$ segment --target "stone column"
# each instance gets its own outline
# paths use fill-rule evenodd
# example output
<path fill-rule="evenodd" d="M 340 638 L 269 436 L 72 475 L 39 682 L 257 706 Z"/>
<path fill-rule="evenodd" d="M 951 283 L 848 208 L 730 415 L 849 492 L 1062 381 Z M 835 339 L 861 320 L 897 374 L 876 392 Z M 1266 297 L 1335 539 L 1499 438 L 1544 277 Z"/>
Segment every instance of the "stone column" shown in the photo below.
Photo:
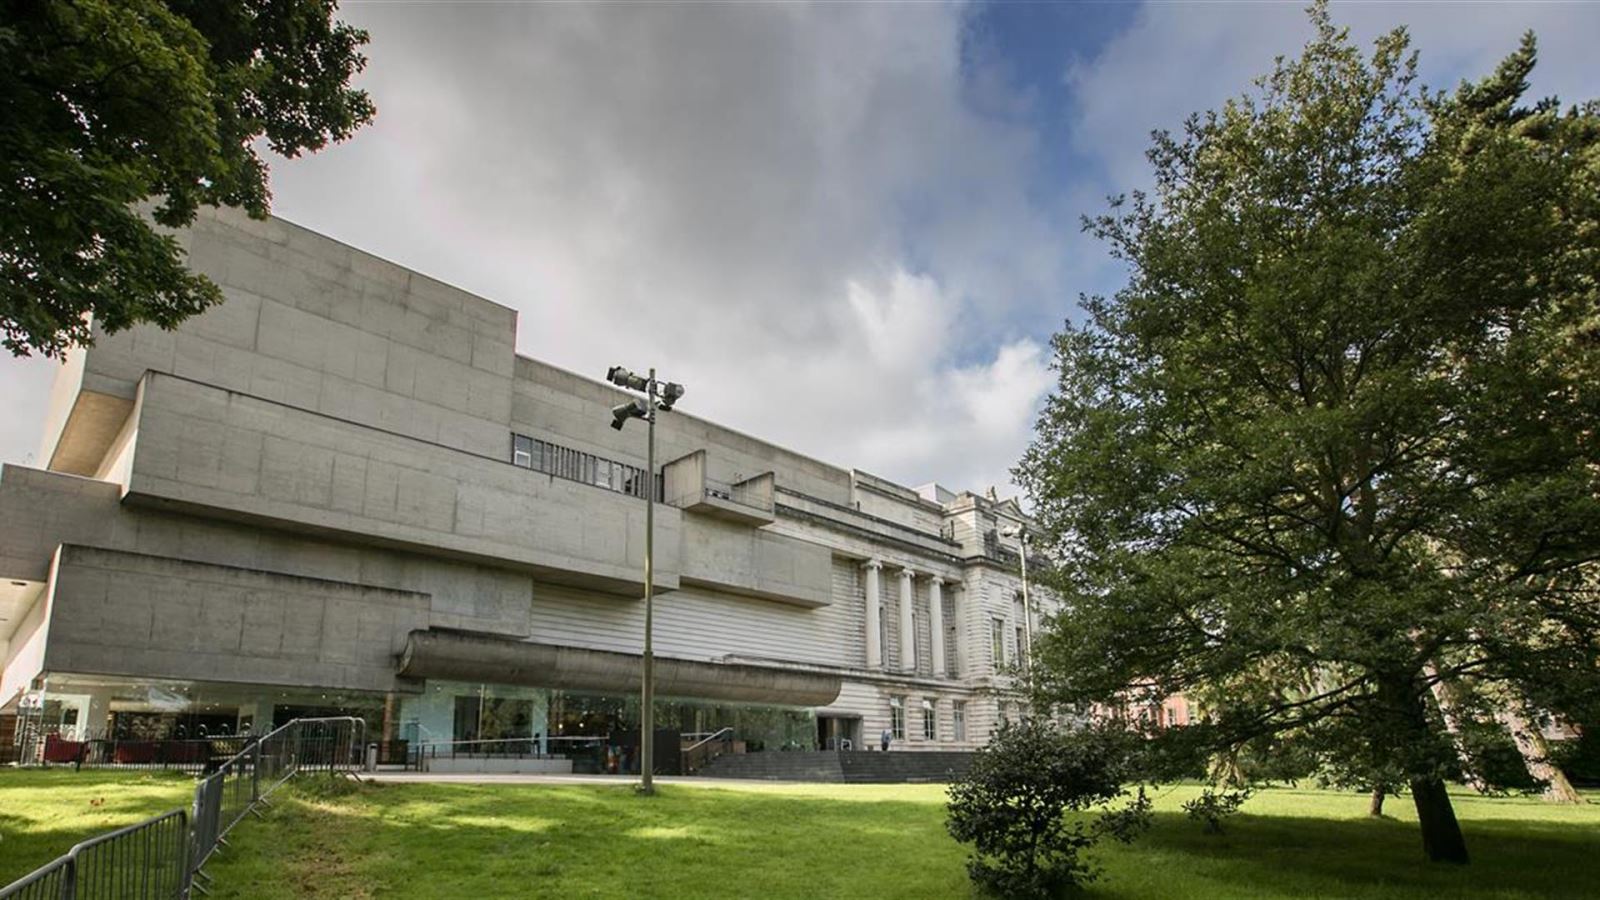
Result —
<path fill-rule="evenodd" d="M 881 562 L 875 559 L 867 561 L 863 566 L 865 573 L 866 617 L 866 664 L 868 668 L 881 668 L 883 664 L 881 614 L 880 579 Z"/>
<path fill-rule="evenodd" d="M 914 620 L 914 572 L 909 568 L 902 568 L 899 574 L 900 578 L 899 606 L 901 665 L 902 670 L 910 672 L 916 669 L 916 636 Z"/>
<path fill-rule="evenodd" d="M 931 663 L 933 676 L 944 677 L 948 674 L 946 665 L 942 595 L 943 578 L 935 574 L 930 577 L 929 597 L 930 601 Z"/>
<path fill-rule="evenodd" d="M 967 608 L 969 592 L 966 581 L 953 583 L 953 609 L 955 636 L 955 658 L 948 661 L 950 671 L 958 677 L 969 675 L 971 671 L 970 652 L 968 647 L 969 613 Z"/>
<path fill-rule="evenodd" d="M 109 736 L 110 705 L 113 692 L 109 689 L 100 689 L 91 692 L 80 726 L 81 735 L 85 738 L 101 738 Z"/>

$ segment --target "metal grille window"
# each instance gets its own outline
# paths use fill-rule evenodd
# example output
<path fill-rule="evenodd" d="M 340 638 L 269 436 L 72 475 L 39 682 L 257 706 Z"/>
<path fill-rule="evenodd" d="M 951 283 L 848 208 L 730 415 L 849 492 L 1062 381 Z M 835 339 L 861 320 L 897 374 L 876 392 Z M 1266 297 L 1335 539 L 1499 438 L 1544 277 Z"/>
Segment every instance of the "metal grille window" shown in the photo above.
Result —
<path fill-rule="evenodd" d="M 937 740 L 937 717 L 935 701 L 925 698 L 922 702 L 923 716 L 923 738 L 930 741 Z"/>
<path fill-rule="evenodd" d="M 646 490 L 646 477 L 643 469 L 537 439 L 513 434 L 512 439 L 512 461 L 514 465 L 569 480 L 580 482 L 644 499 Z M 660 483 L 657 479 L 657 493 L 660 500 Z"/>
<path fill-rule="evenodd" d="M 966 701 L 952 701 L 952 716 L 953 738 L 957 742 L 967 741 L 966 720 Z"/>
<path fill-rule="evenodd" d="M 890 709 L 891 731 L 892 737 L 896 740 L 906 740 L 905 697 L 896 695 L 890 697 Z"/>

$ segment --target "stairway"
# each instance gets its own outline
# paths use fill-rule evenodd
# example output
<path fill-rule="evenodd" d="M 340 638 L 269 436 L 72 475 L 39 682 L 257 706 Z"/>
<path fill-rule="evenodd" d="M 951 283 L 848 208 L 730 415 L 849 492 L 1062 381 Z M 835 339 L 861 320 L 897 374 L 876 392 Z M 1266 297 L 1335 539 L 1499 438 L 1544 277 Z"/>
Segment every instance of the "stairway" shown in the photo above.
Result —
<path fill-rule="evenodd" d="M 964 775 L 971 764 L 973 754 L 969 752 L 946 751 L 910 752 L 873 752 L 851 751 L 839 753 L 845 783 L 860 783 L 950 782 Z"/>
<path fill-rule="evenodd" d="M 823 782 L 868 783 L 947 782 L 964 774 L 970 765 L 972 753 L 964 752 L 778 751 L 718 756 L 699 772 L 702 777 L 718 778 Z"/>
<path fill-rule="evenodd" d="M 821 782 L 841 782 L 845 780 L 842 772 L 839 753 L 830 751 L 777 751 L 756 753 L 726 754 L 717 757 L 701 769 L 699 773 L 703 777 Z"/>

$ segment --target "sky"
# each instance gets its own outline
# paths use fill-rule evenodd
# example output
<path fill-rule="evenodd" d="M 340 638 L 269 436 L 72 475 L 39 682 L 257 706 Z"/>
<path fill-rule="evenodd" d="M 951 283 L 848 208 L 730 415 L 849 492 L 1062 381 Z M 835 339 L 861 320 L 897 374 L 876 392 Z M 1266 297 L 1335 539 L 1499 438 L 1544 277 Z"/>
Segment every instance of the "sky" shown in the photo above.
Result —
<path fill-rule="evenodd" d="M 376 121 L 350 141 L 304 159 L 272 161 L 274 214 L 519 310 L 518 351 L 600 379 L 610 365 L 649 368 L 689 388 L 680 408 L 833 463 L 903 482 L 1012 494 L 1011 475 L 1051 386 L 1049 336 L 1076 315 L 1079 295 L 1114 292 L 1123 273 L 1080 227 L 1080 216 L 1103 211 L 1106 197 L 1148 185 L 1148 136 L 1241 93 L 1281 55 L 1295 55 L 1311 35 L 1301 3 L 552 3 L 346 2 L 340 16 L 370 31 L 369 68 L 358 80 L 380 109 Z M 1426 83 L 1439 88 L 1488 73 L 1530 27 L 1542 41 L 1532 94 L 1572 101 L 1600 96 L 1600 68 L 1592 60 L 1600 3 L 1428 3 L 1335 3 L 1332 15 L 1363 43 L 1399 24 L 1410 29 Z M 35 464 L 52 362 L 0 358 L 0 393 L 9 412 L 0 461 Z"/>

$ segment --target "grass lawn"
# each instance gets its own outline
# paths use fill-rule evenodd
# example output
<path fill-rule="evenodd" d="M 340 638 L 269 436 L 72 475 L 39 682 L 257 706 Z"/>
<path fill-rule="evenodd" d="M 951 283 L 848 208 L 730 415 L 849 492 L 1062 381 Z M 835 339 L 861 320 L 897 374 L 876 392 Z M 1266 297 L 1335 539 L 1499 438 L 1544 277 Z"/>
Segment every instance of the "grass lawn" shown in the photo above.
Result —
<path fill-rule="evenodd" d="M 970 897 L 962 850 L 943 831 L 943 786 L 763 785 L 727 789 L 668 785 L 653 799 L 636 798 L 622 786 L 333 785 L 303 780 L 277 796 L 266 821 L 246 821 L 230 839 L 234 846 L 207 869 L 218 881 L 217 897 L 247 898 L 346 897 L 469 898 L 516 897 L 714 898 Z M 1408 799 L 1389 801 L 1396 819 L 1367 820 L 1364 795 L 1283 788 L 1259 792 L 1222 835 L 1206 835 L 1179 810 L 1199 789 L 1177 786 L 1158 795 L 1156 827 L 1132 846 L 1109 845 L 1097 853 L 1105 872 L 1090 895 L 1108 898 L 1600 898 L 1600 806 L 1554 807 L 1535 799 L 1487 799 L 1459 793 L 1455 800 L 1475 861 L 1466 869 L 1425 864 Z"/>
<path fill-rule="evenodd" d="M 67 852 L 78 841 L 177 808 L 187 808 L 192 801 L 195 779 L 181 773 L 54 769 L 45 770 L 0 768 L 0 887 Z"/>

